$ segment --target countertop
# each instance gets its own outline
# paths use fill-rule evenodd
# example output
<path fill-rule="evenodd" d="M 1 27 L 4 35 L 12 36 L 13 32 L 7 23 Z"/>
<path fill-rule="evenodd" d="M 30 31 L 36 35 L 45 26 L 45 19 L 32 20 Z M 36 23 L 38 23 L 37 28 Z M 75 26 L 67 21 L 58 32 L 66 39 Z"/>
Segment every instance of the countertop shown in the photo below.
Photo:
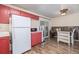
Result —
<path fill-rule="evenodd" d="M 30 32 L 33 33 L 38 33 L 42 31 L 36 31 L 34 32 Z"/>
<path fill-rule="evenodd" d="M 0 37 L 10 36 L 9 32 L 5 31 L 1 31 L 0 33 Z"/>

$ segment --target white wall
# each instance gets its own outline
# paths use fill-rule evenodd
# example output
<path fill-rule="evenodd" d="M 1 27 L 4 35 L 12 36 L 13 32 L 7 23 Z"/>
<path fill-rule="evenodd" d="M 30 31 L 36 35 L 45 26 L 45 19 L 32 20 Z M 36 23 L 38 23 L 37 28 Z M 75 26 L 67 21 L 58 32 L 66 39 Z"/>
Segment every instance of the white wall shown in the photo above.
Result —
<path fill-rule="evenodd" d="M 31 24 L 31 28 L 37 28 L 37 31 L 39 31 L 39 20 L 33 20 L 32 18 Z"/>
<path fill-rule="evenodd" d="M 51 29 L 52 26 L 79 26 L 79 13 L 75 13 L 75 14 L 68 15 L 59 17 L 53 18 L 52 17 L 52 21 L 51 19 L 49 24 L 51 25 L 49 25 Z"/>

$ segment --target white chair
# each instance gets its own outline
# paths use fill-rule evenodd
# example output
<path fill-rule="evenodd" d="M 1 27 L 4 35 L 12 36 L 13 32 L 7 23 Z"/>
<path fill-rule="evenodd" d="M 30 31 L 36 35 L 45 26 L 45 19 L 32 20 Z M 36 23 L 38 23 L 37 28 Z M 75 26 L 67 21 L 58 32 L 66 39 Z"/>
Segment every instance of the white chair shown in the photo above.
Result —
<path fill-rule="evenodd" d="M 75 37 L 74 39 L 75 33 L 75 31 L 79 29 L 78 28 L 74 28 L 71 34 L 71 38 L 72 48 L 74 45 L 74 41 L 76 41 Z"/>

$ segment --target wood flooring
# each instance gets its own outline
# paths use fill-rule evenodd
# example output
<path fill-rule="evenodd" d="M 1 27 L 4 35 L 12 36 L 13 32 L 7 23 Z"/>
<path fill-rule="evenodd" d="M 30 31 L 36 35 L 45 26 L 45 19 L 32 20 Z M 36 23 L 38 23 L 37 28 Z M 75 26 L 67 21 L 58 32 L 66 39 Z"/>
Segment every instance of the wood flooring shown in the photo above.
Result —
<path fill-rule="evenodd" d="M 25 53 L 26 54 L 78 54 L 79 52 L 79 42 L 76 42 L 74 46 L 75 47 L 69 47 L 68 44 L 61 42 L 60 42 L 58 46 L 56 39 L 48 39 L 45 43 L 36 45 L 37 46 L 31 47 L 33 48 Z"/>

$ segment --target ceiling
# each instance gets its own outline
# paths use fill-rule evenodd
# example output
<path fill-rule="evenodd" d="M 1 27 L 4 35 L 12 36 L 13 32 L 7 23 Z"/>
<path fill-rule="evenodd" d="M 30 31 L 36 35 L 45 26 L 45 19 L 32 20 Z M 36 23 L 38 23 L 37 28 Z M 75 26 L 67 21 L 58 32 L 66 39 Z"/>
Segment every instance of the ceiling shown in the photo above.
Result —
<path fill-rule="evenodd" d="M 59 13 L 59 12 L 61 8 L 61 4 L 13 4 L 11 5 L 16 6 L 24 9 L 27 10 L 34 12 L 38 14 L 43 15 L 50 18 L 61 16 Z M 76 13 L 79 12 L 79 4 L 68 4 L 64 5 L 64 4 L 62 5 L 66 7 L 67 9 L 68 7 L 68 14 Z"/>

